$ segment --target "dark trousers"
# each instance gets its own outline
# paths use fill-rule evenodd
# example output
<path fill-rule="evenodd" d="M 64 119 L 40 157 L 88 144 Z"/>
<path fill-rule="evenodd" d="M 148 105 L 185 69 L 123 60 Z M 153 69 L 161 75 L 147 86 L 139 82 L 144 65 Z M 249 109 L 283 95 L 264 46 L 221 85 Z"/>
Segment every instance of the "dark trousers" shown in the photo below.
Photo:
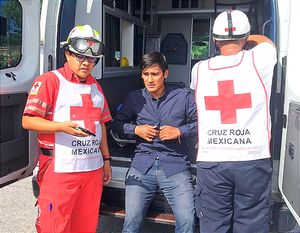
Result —
<path fill-rule="evenodd" d="M 269 224 L 271 197 L 271 183 L 272 169 L 270 159 L 260 159 L 262 160 L 229 162 L 197 162 L 197 186 L 195 190 L 196 198 L 196 210 L 200 223 L 200 233 L 269 233 Z"/>

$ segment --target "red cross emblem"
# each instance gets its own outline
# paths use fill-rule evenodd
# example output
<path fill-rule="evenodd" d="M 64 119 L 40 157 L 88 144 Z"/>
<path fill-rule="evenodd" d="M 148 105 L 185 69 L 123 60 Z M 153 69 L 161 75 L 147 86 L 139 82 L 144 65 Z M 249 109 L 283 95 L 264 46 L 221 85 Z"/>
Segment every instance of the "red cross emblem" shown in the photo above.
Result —
<path fill-rule="evenodd" d="M 33 89 L 37 89 L 39 86 L 40 88 L 41 82 L 36 82 L 33 87 L 35 88 Z"/>
<path fill-rule="evenodd" d="M 100 121 L 101 109 L 102 108 L 99 108 L 93 107 L 93 102 L 90 94 L 81 94 L 82 100 L 82 106 L 71 106 L 70 109 L 70 119 L 73 120 L 84 120 L 84 127 L 94 133 L 95 133 L 96 129 L 95 128 L 95 121 Z"/>
<path fill-rule="evenodd" d="M 231 29 L 232 31 L 236 31 L 236 27 L 232 27 Z M 229 28 L 225 28 L 225 32 L 229 32 Z"/>
<path fill-rule="evenodd" d="M 30 91 L 29 95 L 37 95 L 41 86 L 42 86 L 42 82 L 35 82 L 32 87 Z"/>
<path fill-rule="evenodd" d="M 219 110 L 221 115 L 221 123 L 224 124 L 234 124 L 237 122 L 236 115 L 236 110 L 239 109 L 250 108 L 252 107 L 251 94 L 249 93 L 240 94 L 236 94 L 234 93 L 234 89 L 233 80 L 230 80 L 226 81 L 218 81 L 218 84 L 219 96 L 205 96 L 205 101 L 206 109 L 209 110 Z"/>
<path fill-rule="evenodd" d="M 95 44 L 95 42 L 91 40 L 88 40 L 87 42 L 89 46 L 93 46 L 91 45 Z"/>

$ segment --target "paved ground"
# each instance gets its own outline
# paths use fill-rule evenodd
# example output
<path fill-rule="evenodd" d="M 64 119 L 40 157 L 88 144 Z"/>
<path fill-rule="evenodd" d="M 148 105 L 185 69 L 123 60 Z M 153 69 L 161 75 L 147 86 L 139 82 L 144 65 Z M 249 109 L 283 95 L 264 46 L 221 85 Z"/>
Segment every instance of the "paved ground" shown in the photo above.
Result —
<path fill-rule="evenodd" d="M 0 189 L 0 233 L 35 233 L 35 221 L 37 210 L 38 209 L 34 206 L 36 201 L 34 196 L 33 196 L 31 184 L 31 176 L 25 179 L 14 183 Z M 109 218 L 111 217 L 101 216 L 99 221 L 99 225 L 97 233 L 120 233 L 122 228 L 123 223 L 123 219 Z M 145 233 L 174 233 L 174 227 L 160 224 L 146 223 L 145 226 Z M 300 233 L 300 227 L 290 232 L 291 233 Z"/>
<path fill-rule="evenodd" d="M 31 176 L 25 179 L 14 183 L 0 189 L 0 233 L 35 233 L 35 221 L 37 212 L 37 208 L 34 206 L 36 201 L 36 200 L 32 192 L 31 181 Z M 99 225 L 97 233 L 117 233 L 121 232 L 122 227 L 123 223 L 123 219 L 118 219 L 102 216 L 99 221 Z M 173 226 L 158 225 L 160 224 L 145 223 L 145 233 L 157 233 L 161 232 L 166 233 L 171 233 L 175 231 Z"/>
<path fill-rule="evenodd" d="M 35 218 L 37 209 L 34 206 L 36 201 L 34 196 L 33 196 L 31 184 L 31 176 L 25 179 L 14 183 L 0 189 L 0 233 L 32 233 L 36 231 L 34 227 L 35 223 Z"/>

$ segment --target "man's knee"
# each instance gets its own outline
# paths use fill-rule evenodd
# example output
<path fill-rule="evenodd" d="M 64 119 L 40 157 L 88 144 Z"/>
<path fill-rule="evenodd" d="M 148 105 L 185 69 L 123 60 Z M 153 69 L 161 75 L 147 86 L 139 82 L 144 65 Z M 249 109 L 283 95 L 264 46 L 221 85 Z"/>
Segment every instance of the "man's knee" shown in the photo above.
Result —
<path fill-rule="evenodd" d="M 194 205 L 187 205 L 187 206 L 180 208 L 176 210 L 173 210 L 175 217 L 176 221 L 187 224 L 194 224 L 194 220 L 196 216 L 195 213 L 195 209 Z"/>

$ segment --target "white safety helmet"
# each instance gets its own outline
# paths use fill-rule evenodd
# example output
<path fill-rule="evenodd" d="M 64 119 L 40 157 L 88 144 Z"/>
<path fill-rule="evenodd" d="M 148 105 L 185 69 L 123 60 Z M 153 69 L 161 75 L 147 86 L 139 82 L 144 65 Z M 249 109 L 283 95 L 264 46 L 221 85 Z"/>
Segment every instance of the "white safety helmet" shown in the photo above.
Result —
<path fill-rule="evenodd" d="M 229 10 L 221 13 L 217 16 L 214 22 L 213 29 L 213 36 L 214 40 L 220 41 L 231 40 L 238 40 L 243 39 L 248 37 L 250 33 L 250 24 L 247 15 L 241 11 L 237 10 Z"/>
<path fill-rule="evenodd" d="M 60 46 L 70 51 L 75 53 L 80 54 L 91 57 L 99 58 L 103 55 L 104 51 L 104 46 L 100 38 L 100 34 L 89 25 L 78 25 L 73 28 L 69 34 L 67 41 L 60 42 Z"/>

